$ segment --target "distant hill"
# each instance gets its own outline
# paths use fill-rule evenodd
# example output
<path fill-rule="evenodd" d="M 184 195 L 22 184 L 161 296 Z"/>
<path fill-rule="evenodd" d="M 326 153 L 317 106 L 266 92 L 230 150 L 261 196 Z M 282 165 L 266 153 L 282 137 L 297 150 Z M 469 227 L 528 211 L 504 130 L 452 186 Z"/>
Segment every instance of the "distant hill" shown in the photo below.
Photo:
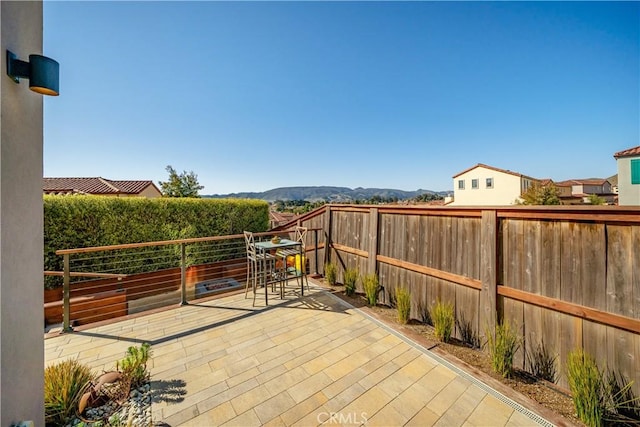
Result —
<path fill-rule="evenodd" d="M 335 202 L 345 202 L 370 199 L 375 196 L 386 199 L 395 197 L 399 200 L 405 200 L 410 199 L 422 194 L 437 194 L 445 197 L 450 192 L 442 191 L 435 191 L 419 189 L 415 191 L 406 191 L 394 189 L 368 188 L 359 188 L 352 189 L 345 187 L 315 186 L 304 186 L 302 187 L 284 187 L 272 189 L 264 192 L 249 192 L 225 194 L 206 195 L 202 197 L 215 198 L 242 198 L 259 199 L 271 202 L 278 200 L 286 201 L 289 200 L 304 200 L 312 202 L 320 201 Z"/>

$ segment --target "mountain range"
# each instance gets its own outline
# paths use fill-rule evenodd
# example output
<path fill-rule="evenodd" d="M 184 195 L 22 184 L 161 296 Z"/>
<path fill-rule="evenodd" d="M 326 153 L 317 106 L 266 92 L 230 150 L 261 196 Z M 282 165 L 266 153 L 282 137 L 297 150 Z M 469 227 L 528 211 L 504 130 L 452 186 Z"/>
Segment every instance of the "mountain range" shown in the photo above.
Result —
<path fill-rule="evenodd" d="M 285 201 L 290 200 L 305 200 L 311 202 L 321 201 L 334 202 L 346 202 L 358 200 L 368 200 L 376 196 L 383 199 L 387 199 L 395 197 L 399 200 L 407 200 L 423 194 L 434 194 L 445 196 L 451 193 L 446 191 L 435 191 L 420 189 L 413 191 L 407 191 L 394 189 L 374 188 L 364 188 L 360 187 L 353 189 L 345 187 L 317 186 L 302 186 L 298 187 L 282 187 L 269 190 L 262 192 L 245 192 L 237 193 L 208 195 L 202 197 L 217 198 L 240 198 L 259 199 L 271 202 L 279 200 Z"/>

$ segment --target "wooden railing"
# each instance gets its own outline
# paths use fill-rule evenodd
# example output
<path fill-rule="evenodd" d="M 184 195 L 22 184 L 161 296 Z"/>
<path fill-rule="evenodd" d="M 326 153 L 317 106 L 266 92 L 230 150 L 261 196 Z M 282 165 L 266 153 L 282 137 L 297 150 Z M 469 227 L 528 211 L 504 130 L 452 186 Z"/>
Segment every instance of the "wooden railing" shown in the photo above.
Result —
<path fill-rule="evenodd" d="M 46 276 L 62 276 L 63 287 L 45 291 L 45 320 L 51 324 L 62 322 L 63 332 L 73 331 L 73 324 L 81 325 L 173 304 L 185 304 L 194 299 L 212 295 L 226 289 L 222 282 L 237 284 L 236 288 L 246 282 L 246 256 L 244 235 L 234 235 L 210 237 L 57 250 L 56 254 L 63 257 L 64 271 L 45 271 Z M 306 251 L 311 273 L 317 273 L 318 257 L 318 229 L 310 229 L 306 239 Z M 276 234 L 294 238 L 292 231 L 281 230 L 253 234 L 257 239 L 268 238 Z"/>

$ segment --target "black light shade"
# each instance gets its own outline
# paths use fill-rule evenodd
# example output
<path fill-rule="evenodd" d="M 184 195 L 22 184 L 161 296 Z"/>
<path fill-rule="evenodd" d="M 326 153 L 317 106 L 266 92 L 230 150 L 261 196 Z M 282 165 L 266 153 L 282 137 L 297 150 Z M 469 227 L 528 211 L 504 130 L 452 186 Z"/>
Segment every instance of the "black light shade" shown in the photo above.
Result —
<path fill-rule="evenodd" d="M 29 79 L 29 86 L 32 91 L 45 95 L 55 96 L 59 96 L 59 66 L 58 62 L 50 58 L 40 55 L 29 55 L 29 62 L 18 60 L 15 54 L 7 50 L 7 75 L 13 79 L 16 83 L 19 83 L 19 78 L 25 78 Z"/>

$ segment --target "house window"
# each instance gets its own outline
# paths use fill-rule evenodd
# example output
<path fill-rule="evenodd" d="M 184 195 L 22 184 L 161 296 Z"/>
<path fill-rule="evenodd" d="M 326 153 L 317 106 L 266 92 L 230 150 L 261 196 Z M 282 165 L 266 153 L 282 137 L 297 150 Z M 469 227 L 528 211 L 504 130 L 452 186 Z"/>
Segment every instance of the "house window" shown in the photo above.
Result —
<path fill-rule="evenodd" d="M 493 188 L 493 178 L 486 178 L 486 188 L 490 189 Z"/>
<path fill-rule="evenodd" d="M 630 161 L 631 177 L 631 184 L 640 184 L 640 159 L 633 159 Z"/>
<path fill-rule="evenodd" d="M 472 179 L 472 189 L 478 189 L 479 187 L 479 180 L 477 179 Z"/>
<path fill-rule="evenodd" d="M 462 190 L 465 189 L 465 181 L 463 180 L 458 180 L 458 189 Z"/>

